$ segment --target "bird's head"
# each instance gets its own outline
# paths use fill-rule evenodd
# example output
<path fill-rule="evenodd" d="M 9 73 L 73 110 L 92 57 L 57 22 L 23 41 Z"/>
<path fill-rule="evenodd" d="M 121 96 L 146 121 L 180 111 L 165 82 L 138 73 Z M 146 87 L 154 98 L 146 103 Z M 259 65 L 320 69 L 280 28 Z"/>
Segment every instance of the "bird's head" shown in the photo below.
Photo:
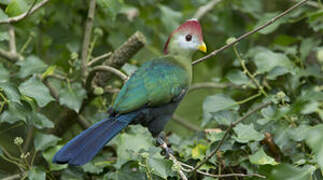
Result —
<path fill-rule="evenodd" d="M 164 54 L 184 54 L 191 55 L 197 50 L 201 50 L 199 51 L 206 52 L 207 48 L 203 40 L 202 32 L 200 24 L 197 19 L 192 19 L 187 21 L 181 25 L 175 30 L 172 32 L 164 46 Z"/>

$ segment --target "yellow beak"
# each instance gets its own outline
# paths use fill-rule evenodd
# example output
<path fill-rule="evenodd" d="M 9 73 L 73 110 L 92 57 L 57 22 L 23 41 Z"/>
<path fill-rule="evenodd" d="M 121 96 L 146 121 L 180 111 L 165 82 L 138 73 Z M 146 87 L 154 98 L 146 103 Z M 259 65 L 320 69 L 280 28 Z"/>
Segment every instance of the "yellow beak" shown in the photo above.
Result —
<path fill-rule="evenodd" d="M 202 45 L 198 46 L 198 49 L 203 52 L 206 53 L 207 52 L 207 48 L 205 43 L 203 41 Z"/>

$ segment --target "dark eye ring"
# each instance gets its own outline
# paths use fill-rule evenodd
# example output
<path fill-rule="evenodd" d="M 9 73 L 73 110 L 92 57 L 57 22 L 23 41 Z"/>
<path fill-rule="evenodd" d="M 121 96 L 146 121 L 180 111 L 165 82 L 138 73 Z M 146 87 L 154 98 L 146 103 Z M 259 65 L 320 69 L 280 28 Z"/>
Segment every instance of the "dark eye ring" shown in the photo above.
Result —
<path fill-rule="evenodd" d="M 191 41 L 192 39 L 192 35 L 189 34 L 185 36 L 186 41 Z"/>

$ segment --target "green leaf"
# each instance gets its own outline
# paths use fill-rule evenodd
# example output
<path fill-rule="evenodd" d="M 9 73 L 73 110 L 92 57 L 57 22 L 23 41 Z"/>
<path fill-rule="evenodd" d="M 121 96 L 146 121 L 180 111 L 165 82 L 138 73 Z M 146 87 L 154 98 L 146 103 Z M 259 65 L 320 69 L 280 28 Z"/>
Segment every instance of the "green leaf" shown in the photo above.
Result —
<path fill-rule="evenodd" d="M 0 64 L 0 84 L 1 82 L 5 82 L 9 81 L 10 77 L 10 72 L 2 65 L 4 64 Z"/>
<path fill-rule="evenodd" d="M 28 171 L 28 176 L 29 180 L 46 180 L 46 172 L 40 168 L 36 167 L 32 167 L 32 169 Z"/>
<path fill-rule="evenodd" d="M 28 111 L 26 109 L 23 104 L 13 102 L 9 102 L 8 106 L 8 110 L 4 111 L 0 116 L 0 122 L 6 122 L 11 124 L 16 122 L 19 121 L 27 122 Z"/>
<path fill-rule="evenodd" d="M 238 70 L 234 69 L 236 70 L 231 70 L 226 76 L 231 82 L 237 85 L 240 85 L 247 84 L 249 81 L 248 77 L 242 72 Z"/>
<path fill-rule="evenodd" d="M 46 160 L 49 165 L 49 170 L 54 171 L 56 171 L 64 169 L 68 167 L 68 165 L 66 164 L 62 164 L 62 165 L 54 163 L 52 161 L 53 158 L 57 151 L 58 152 L 63 146 L 61 145 L 57 145 L 47 149 L 46 151 L 42 152 L 42 155 Z"/>
<path fill-rule="evenodd" d="M 23 13 L 28 10 L 28 6 L 26 2 L 23 0 L 11 0 L 7 7 L 5 11 L 6 11 L 7 14 L 11 17 L 19 15 Z"/>
<path fill-rule="evenodd" d="M 205 145 L 201 144 L 197 144 L 192 150 L 192 158 L 194 159 L 198 159 L 202 160 L 205 156 L 206 151 L 208 147 Z"/>
<path fill-rule="evenodd" d="M 270 77 L 273 81 L 276 77 L 284 74 L 289 73 L 295 74 L 294 66 L 286 55 L 281 53 L 276 53 L 271 51 L 267 49 L 258 49 L 261 51 L 256 52 L 254 59 L 254 61 L 257 67 L 257 72 L 260 73 L 270 72 L 272 73 Z"/>
<path fill-rule="evenodd" d="M 205 126 L 208 122 L 214 118 L 214 116 L 218 116 L 218 118 L 223 118 L 220 120 L 224 121 L 229 119 L 226 118 L 230 118 L 234 116 L 225 110 L 233 110 L 235 111 L 239 109 L 239 105 L 233 99 L 226 95 L 222 94 L 218 94 L 216 95 L 210 96 L 206 97 L 206 98 L 203 103 L 203 119 L 202 126 Z"/>
<path fill-rule="evenodd" d="M 321 168 L 322 170 L 323 168 L 323 130 L 323 124 L 320 124 L 313 127 L 309 128 L 306 134 L 306 142 L 312 150 L 314 152 L 316 161 Z"/>
<path fill-rule="evenodd" d="M 271 176 L 270 174 L 269 180 L 308 180 L 312 180 L 312 174 L 316 168 L 314 166 L 310 166 L 308 165 L 304 167 L 300 168 L 295 167 L 288 164 L 282 164 L 278 166 L 271 171 Z"/>
<path fill-rule="evenodd" d="M 276 165 L 278 164 L 273 158 L 269 156 L 264 152 L 263 148 L 262 148 L 255 153 L 254 154 L 249 156 L 249 160 L 252 164 L 261 165 L 265 165 L 267 164 L 272 165 Z"/>
<path fill-rule="evenodd" d="M 30 116 L 30 120 L 36 128 L 40 129 L 47 128 L 52 128 L 54 127 L 54 123 L 51 121 L 44 115 L 38 112 L 32 112 Z"/>
<path fill-rule="evenodd" d="M 42 107 L 46 106 L 49 102 L 53 101 L 54 99 L 50 94 L 50 93 L 47 87 L 35 76 L 33 76 L 26 81 L 21 84 L 20 84 L 18 88 L 21 93 L 22 94 L 31 97 L 35 99 L 38 105 L 38 106 Z"/>
<path fill-rule="evenodd" d="M 233 129 L 237 136 L 234 136 L 234 139 L 239 142 L 242 143 L 246 143 L 252 141 L 261 141 L 264 137 L 265 136 L 261 133 L 260 133 L 254 129 L 254 125 L 253 124 L 245 125 L 241 123 L 234 127 Z"/>
<path fill-rule="evenodd" d="M 308 38 L 304 38 L 306 39 L 302 40 L 300 48 L 301 59 L 304 63 L 305 62 L 307 57 L 310 53 L 312 51 L 313 51 L 315 47 L 319 45 L 321 40 L 320 39 Z"/>
<path fill-rule="evenodd" d="M 36 150 L 39 151 L 43 151 L 50 147 L 51 147 L 55 146 L 60 139 L 60 138 L 57 137 L 53 135 L 49 134 L 44 134 L 39 132 L 37 133 L 36 134 L 34 140 L 34 145 Z"/>
<path fill-rule="evenodd" d="M 120 11 L 123 4 L 123 0 L 98 0 L 97 2 L 99 6 L 105 9 L 109 17 L 114 21 L 115 21 L 117 15 Z"/>
<path fill-rule="evenodd" d="M 1 8 L 0 10 L 0 21 L 3 21 L 8 19 L 8 15 L 6 14 L 5 13 Z"/>
<path fill-rule="evenodd" d="M 36 56 L 28 56 L 24 61 L 20 61 L 17 63 L 20 67 L 20 69 L 18 73 L 18 77 L 22 78 L 26 78 L 27 76 L 32 75 L 36 73 L 41 73 L 45 71 L 47 67 L 47 65 L 41 60 Z"/>
<path fill-rule="evenodd" d="M 148 164 L 152 171 L 152 173 L 158 176 L 164 178 L 162 179 L 167 179 L 167 178 L 169 175 L 171 170 L 172 164 L 173 163 L 168 160 L 161 158 L 163 157 L 159 158 L 153 157 L 148 159 Z"/>
<path fill-rule="evenodd" d="M 1 83 L 0 81 L 0 87 L 4 92 L 8 100 L 11 102 L 21 103 L 20 100 L 20 95 L 18 91 L 17 87 L 10 83 Z"/>
<path fill-rule="evenodd" d="M 138 153 L 141 149 L 148 150 L 149 148 L 154 146 L 152 137 L 148 131 L 144 128 L 140 126 L 131 126 L 132 133 L 124 133 L 120 135 L 119 136 L 116 140 L 115 142 L 118 144 L 117 151 L 118 158 L 117 163 L 115 166 L 119 167 L 125 163 L 126 162 L 133 159 L 134 158 L 130 152 Z"/>
<path fill-rule="evenodd" d="M 78 112 L 82 104 L 83 99 L 87 98 L 86 97 L 86 92 L 85 90 L 80 83 L 72 83 L 71 86 L 68 86 L 59 90 L 59 101 L 61 105 L 65 105 L 70 108 L 77 112 Z"/>

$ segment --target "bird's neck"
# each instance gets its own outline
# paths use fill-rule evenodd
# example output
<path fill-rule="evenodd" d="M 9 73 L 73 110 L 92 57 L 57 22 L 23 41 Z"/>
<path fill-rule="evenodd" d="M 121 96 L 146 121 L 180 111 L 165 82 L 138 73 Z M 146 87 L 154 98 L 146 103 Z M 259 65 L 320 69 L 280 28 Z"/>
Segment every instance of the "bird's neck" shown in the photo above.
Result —
<path fill-rule="evenodd" d="M 189 84 L 191 84 L 192 78 L 192 59 L 191 55 L 187 56 L 187 55 L 181 53 L 179 54 L 172 54 L 174 53 L 167 55 L 170 56 L 169 60 L 175 64 L 179 65 L 181 67 L 187 72 Z"/>

